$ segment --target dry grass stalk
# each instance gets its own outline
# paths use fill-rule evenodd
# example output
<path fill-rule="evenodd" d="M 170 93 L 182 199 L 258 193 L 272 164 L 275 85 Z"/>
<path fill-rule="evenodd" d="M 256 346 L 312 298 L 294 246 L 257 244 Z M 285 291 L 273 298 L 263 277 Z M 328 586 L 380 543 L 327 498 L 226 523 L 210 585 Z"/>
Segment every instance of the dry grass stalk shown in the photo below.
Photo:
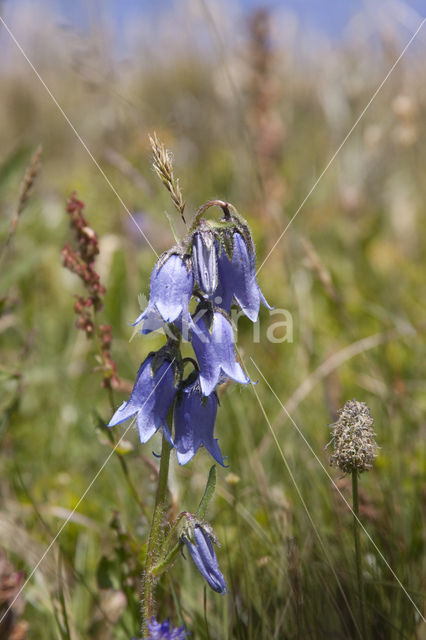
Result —
<path fill-rule="evenodd" d="M 42 145 L 39 145 L 31 158 L 26 170 L 22 181 L 20 187 L 17 207 L 12 218 L 7 239 L 3 249 L 4 250 L 8 248 L 15 233 L 19 222 L 20 217 L 30 196 L 35 180 L 39 172 L 41 164 Z"/>
<path fill-rule="evenodd" d="M 20 188 L 17 211 L 16 212 L 16 218 L 19 218 L 26 204 L 31 193 L 32 188 L 41 166 L 42 145 L 39 145 L 30 160 L 25 172 L 24 177 L 21 183 Z"/>
<path fill-rule="evenodd" d="M 275 52 L 271 42 L 271 17 L 268 10 L 261 8 L 252 14 L 249 24 L 249 42 L 248 49 L 249 71 L 249 78 L 247 90 L 248 96 L 248 125 L 253 143 L 261 184 L 262 192 L 258 207 L 260 216 L 268 225 L 268 244 L 272 246 L 276 239 L 276 231 L 282 229 L 282 214 L 283 204 L 286 193 L 286 186 L 280 168 L 285 132 L 281 116 L 278 109 L 280 91 L 275 72 Z"/>
<path fill-rule="evenodd" d="M 156 173 L 169 192 L 174 205 L 180 214 L 183 222 L 186 226 L 186 221 L 184 215 L 185 203 L 180 189 L 179 180 L 174 178 L 173 165 L 173 157 L 171 152 L 166 148 L 164 144 L 160 142 L 155 132 L 154 135 L 149 137 L 150 142 L 153 154 L 153 166 Z"/>

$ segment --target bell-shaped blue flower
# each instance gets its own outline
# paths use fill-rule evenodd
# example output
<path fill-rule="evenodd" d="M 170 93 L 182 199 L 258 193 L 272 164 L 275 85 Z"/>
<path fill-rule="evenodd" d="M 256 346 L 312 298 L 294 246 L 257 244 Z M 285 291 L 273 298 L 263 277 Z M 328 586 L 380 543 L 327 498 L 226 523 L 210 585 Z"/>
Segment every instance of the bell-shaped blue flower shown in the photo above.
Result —
<path fill-rule="evenodd" d="M 175 397 L 177 390 L 175 383 L 174 369 L 171 361 L 166 358 L 154 372 L 152 367 L 153 355 L 149 355 L 142 364 L 138 372 L 134 386 L 128 401 L 123 403 L 115 413 L 107 426 L 112 427 L 122 423 L 132 417 L 136 415 L 138 429 L 141 442 L 146 443 L 158 429 L 162 428 L 164 434 L 173 445 L 166 419 L 169 409 Z"/>
<path fill-rule="evenodd" d="M 214 551 L 211 537 L 207 531 L 200 525 L 196 524 L 194 528 L 193 535 L 195 543 L 191 542 L 184 535 L 182 538 L 187 547 L 196 566 L 211 588 L 218 593 L 222 594 L 226 593 L 227 589 L 225 580 L 219 568 L 217 559 Z"/>
<path fill-rule="evenodd" d="M 193 267 L 196 281 L 203 292 L 210 298 L 215 291 L 218 284 L 218 271 L 216 247 L 216 243 L 213 234 L 208 230 L 198 232 L 194 235 L 193 244 Z"/>
<path fill-rule="evenodd" d="M 218 263 L 219 285 L 215 292 L 215 298 L 220 297 L 223 301 L 215 302 L 229 313 L 230 308 L 234 297 L 244 313 L 255 323 L 258 317 L 260 302 L 271 309 L 270 305 L 266 301 L 257 283 L 256 276 L 254 245 L 252 243 L 249 251 L 246 241 L 238 231 L 233 233 L 233 247 L 232 260 L 230 260 L 225 250 L 221 250 L 218 257 Z"/>
<path fill-rule="evenodd" d="M 188 636 L 185 627 L 173 628 L 170 623 L 169 619 L 166 620 L 160 623 L 153 617 L 147 624 L 149 634 L 148 640 L 185 640 Z"/>
<path fill-rule="evenodd" d="M 202 393 L 206 396 L 210 396 L 223 375 L 227 376 L 240 383 L 244 384 L 250 382 L 241 366 L 236 360 L 233 330 L 230 321 L 220 310 L 215 310 L 210 328 L 202 315 L 194 321 L 191 333 L 191 342 L 197 358 L 200 369 L 199 380 Z"/>
<path fill-rule="evenodd" d="M 182 392 L 181 397 L 176 400 L 174 408 L 174 442 L 176 447 L 178 463 L 182 465 L 191 460 L 201 445 L 204 445 L 207 450 L 218 463 L 224 466 L 224 460 L 217 441 L 214 437 L 214 426 L 217 412 L 218 400 L 215 392 L 207 396 L 202 396 L 198 380 Z"/>
<path fill-rule="evenodd" d="M 148 333 L 151 329 L 158 312 L 164 322 L 170 323 L 177 319 L 181 314 L 187 315 L 189 302 L 192 295 L 194 280 L 192 270 L 188 269 L 187 262 L 177 254 L 172 254 L 164 261 L 160 258 L 153 270 L 150 283 L 150 297 L 148 306 L 135 322 L 135 325 L 144 321 L 143 332 Z"/>

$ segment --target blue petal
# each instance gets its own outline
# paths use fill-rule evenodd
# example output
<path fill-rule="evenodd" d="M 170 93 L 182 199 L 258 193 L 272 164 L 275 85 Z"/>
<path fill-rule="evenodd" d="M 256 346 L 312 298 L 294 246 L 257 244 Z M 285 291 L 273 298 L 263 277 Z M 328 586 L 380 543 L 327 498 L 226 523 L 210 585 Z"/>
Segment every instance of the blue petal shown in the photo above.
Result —
<path fill-rule="evenodd" d="M 233 236 L 234 241 L 232 261 L 230 261 L 225 251 L 221 252 L 218 263 L 219 275 L 219 280 L 221 284 L 215 295 L 220 295 L 224 301 L 220 306 L 228 311 L 228 307 L 232 302 L 232 298 L 235 297 L 236 301 L 243 311 L 253 322 L 257 321 L 259 310 L 260 302 L 271 308 L 266 301 L 257 283 L 256 276 L 254 245 L 251 246 L 252 251 L 249 251 L 246 242 L 239 232 L 235 232 Z"/>
<path fill-rule="evenodd" d="M 137 413 L 138 409 L 129 402 L 123 402 L 119 408 L 116 411 L 107 426 L 108 427 L 113 427 L 118 425 L 122 423 Z"/>
<path fill-rule="evenodd" d="M 153 356 L 149 356 L 140 367 L 130 398 L 117 410 L 109 423 L 108 427 L 116 426 L 136 414 L 140 439 L 142 443 L 146 443 L 161 426 L 165 435 L 172 442 L 166 419 L 168 411 L 177 392 L 174 382 L 174 373 L 172 365 L 169 361 L 165 360 L 153 376 L 151 366 Z"/>
<path fill-rule="evenodd" d="M 213 435 L 218 403 L 217 398 L 214 393 L 206 398 L 202 397 L 197 382 L 184 392 L 181 401 L 176 401 L 174 412 L 174 423 L 175 429 L 174 436 L 178 462 L 182 465 L 190 461 L 202 444 L 217 462 L 224 466 L 224 460 L 217 442 Z"/>
<path fill-rule="evenodd" d="M 213 335 L 215 339 L 216 354 L 220 362 L 222 372 L 234 380 L 242 384 L 246 384 L 251 381 L 244 372 L 241 366 L 236 360 L 235 353 L 234 336 L 232 326 L 228 319 L 221 313 L 217 311 L 214 315 L 213 328 Z"/>
<path fill-rule="evenodd" d="M 246 315 L 255 323 L 258 317 L 260 302 L 260 292 L 256 281 L 255 266 L 253 258 L 249 254 L 245 241 L 240 234 L 234 234 L 234 247 L 232 259 L 232 263 L 234 271 L 234 280 L 235 284 L 234 295 L 237 302 Z"/>
<path fill-rule="evenodd" d="M 123 403 L 116 411 L 107 426 L 112 427 L 122 423 L 137 413 L 140 409 L 139 395 L 143 395 L 145 388 L 145 377 L 142 377 L 146 369 L 150 368 L 151 358 L 145 360 L 139 368 L 134 386 L 132 392 L 128 401 Z M 147 389 L 145 405 L 153 406 L 153 398 L 151 394 L 151 397 L 148 389 Z"/>
<path fill-rule="evenodd" d="M 173 322 L 182 312 L 187 313 L 189 301 L 191 297 L 193 289 L 194 279 L 192 271 L 188 271 L 187 266 L 178 254 L 172 254 L 161 267 L 155 266 L 151 276 L 150 300 L 150 304 L 156 307 L 165 322 Z"/>
<path fill-rule="evenodd" d="M 215 346 L 213 342 L 213 337 L 209 332 L 203 318 L 196 323 L 196 330 L 192 330 L 191 335 L 191 343 L 197 358 L 200 369 L 200 384 L 203 395 L 210 395 L 214 389 L 219 379 L 220 373 L 220 364 L 216 362 Z"/>
<path fill-rule="evenodd" d="M 140 314 L 136 320 L 131 326 L 134 326 L 142 322 L 141 333 L 145 335 L 151 332 L 162 328 L 164 324 L 164 321 L 156 307 L 150 303 L 149 303 L 146 309 Z"/>
<path fill-rule="evenodd" d="M 174 628 L 172 627 L 169 619 L 166 620 L 160 623 L 153 617 L 151 620 L 147 622 L 147 627 L 150 634 L 148 640 L 183 640 L 187 638 L 187 633 L 184 627 Z"/>
<path fill-rule="evenodd" d="M 173 368 L 170 362 L 166 360 L 159 368 L 153 376 L 149 366 L 149 371 L 151 392 L 153 400 L 152 409 L 147 412 L 144 407 L 139 411 L 137 420 L 140 437 L 142 443 L 146 443 L 161 426 L 164 434 L 173 445 L 167 423 L 167 414 L 176 394 L 177 389 L 174 384 L 174 373 Z"/>

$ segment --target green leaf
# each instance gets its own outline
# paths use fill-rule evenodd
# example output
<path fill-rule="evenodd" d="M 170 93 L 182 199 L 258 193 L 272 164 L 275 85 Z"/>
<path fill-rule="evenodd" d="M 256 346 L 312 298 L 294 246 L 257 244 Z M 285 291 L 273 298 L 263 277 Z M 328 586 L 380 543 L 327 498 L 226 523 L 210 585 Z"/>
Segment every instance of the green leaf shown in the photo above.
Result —
<path fill-rule="evenodd" d="M 216 484 L 216 467 L 214 464 L 210 469 L 208 478 L 205 489 L 204 494 L 201 500 L 197 511 L 197 515 L 200 519 L 204 520 L 208 505 L 214 493 Z"/>

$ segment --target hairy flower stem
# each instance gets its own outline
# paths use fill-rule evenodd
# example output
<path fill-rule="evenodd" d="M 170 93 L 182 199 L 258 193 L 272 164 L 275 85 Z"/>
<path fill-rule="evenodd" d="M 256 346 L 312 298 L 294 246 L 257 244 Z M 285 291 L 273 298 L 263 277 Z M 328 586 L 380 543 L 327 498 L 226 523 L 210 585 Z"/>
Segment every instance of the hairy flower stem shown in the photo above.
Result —
<path fill-rule="evenodd" d="M 352 487 L 353 503 L 354 525 L 354 535 L 355 555 L 357 576 L 360 614 L 360 624 L 363 640 L 367 640 L 365 614 L 365 604 L 364 589 L 362 571 L 362 566 L 360 542 L 359 514 L 358 491 L 358 472 L 355 468 L 352 472 Z"/>
<path fill-rule="evenodd" d="M 156 579 L 152 573 L 152 569 L 155 567 L 161 545 L 163 519 L 166 508 L 168 484 L 168 476 L 171 446 L 163 434 L 159 474 L 152 522 L 148 542 L 147 552 L 142 585 L 142 638 L 148 637 L 147 621 L 154 617 L 155 613 L 154 608 L 154 591 Z"/>

